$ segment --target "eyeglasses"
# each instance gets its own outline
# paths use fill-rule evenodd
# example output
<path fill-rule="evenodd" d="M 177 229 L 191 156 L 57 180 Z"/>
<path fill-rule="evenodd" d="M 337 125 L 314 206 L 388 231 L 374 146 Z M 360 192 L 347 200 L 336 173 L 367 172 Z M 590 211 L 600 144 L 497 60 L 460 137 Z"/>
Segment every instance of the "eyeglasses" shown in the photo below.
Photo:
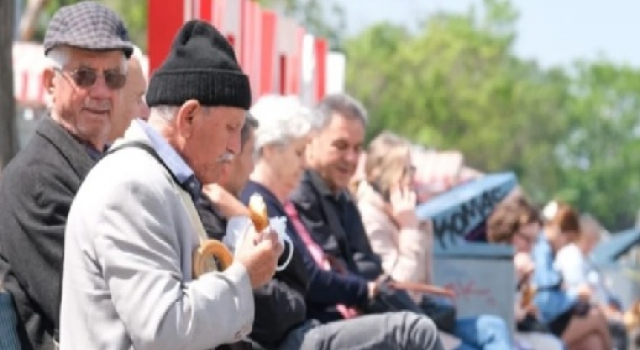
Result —
<path fill-rule="evenodd" d="M 90 68 L 83 67 L 70 71 L 66 71 L 78 87 L 85 88 L 92 87 L 96 82 L 99 74 L 97 70 Z M 105 83 L 110 90 L 117 90 L 122 88 L 126 82 L 126 75 L 114 70 L 105 70 L 102 74 L 105 80 Z M 61 73 L 65 72 L 59 68 L 55 68 L 57 72 Z"/>

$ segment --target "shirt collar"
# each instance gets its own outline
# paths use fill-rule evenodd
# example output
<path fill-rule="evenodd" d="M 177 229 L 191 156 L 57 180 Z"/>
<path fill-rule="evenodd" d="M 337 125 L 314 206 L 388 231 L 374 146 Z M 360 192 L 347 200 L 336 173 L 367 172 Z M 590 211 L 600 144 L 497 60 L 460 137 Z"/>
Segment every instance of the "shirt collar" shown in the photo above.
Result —
<path fill-rule="evenodd" d="M 97 161 L 105 154 L 109 147 L 109 145 L 105 143 L 104 149 L 101 151 L 97 149 L 94 145 L 89 142 L 82 139 L 75 135 L 71 134 L 74 139 L 75 139 L 83 146 L 85 150 L 92 160 Z"/>
<path fill-rule="evenodd" d="M 105 153 L 99 151 L 92 145 L 87 143 L 83 143 L 83 145 L 85 149 L 91 158 L 95 161 L 99 160 L 102 156 Z M 106 146 L 105 149 L 106 151 Z"/>
<path fill-rule="evenodd" d="M 198 199 L 202 189 L 202 185 L 197 179 L 193 171 L 190 167 L 171 145 L 154 129 L 149 124 L 142 120 L 137 119 L 133 121 L 137 123 L 149 138 L 152 146 L 160 158 L 176 179 L 181 187 L 188 191 L 194 200 Z"/>

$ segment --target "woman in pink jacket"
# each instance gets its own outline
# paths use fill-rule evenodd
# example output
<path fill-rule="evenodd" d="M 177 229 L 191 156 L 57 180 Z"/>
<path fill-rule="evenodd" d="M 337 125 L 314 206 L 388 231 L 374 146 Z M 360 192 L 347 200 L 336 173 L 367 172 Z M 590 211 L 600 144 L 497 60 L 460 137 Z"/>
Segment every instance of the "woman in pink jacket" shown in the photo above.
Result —
<path fill-rule="evenodd" d="M 382 133 L 371 142 L 364 164 L 363 179 L 353 188 L 372 249 L 382 258 L 384 271 L 395 280 L 427 283 L 431 283 L 432 276 L 431 263 L 433 239 L 432 231 L 428 224 L 421 224 L 415 213 L 416 197 L 412 184 L 415 170 L 412 164 L 410 154 L 410 145 L 406 140 L 389 133 Z M 419 296 L 414 294 L 417 302 Z"/>
<path fill-rule="evenodd" d="M 433 237 L 430 225 L 421 223 L 416 216 L 416 195 L 413 189 L 414 168 L 411 159 L 411 144 L 406 140 L 389 132 L 383 132 L 370 143 L 364 166 L 363 179 L 352 188 L 355 195 L 369 241 L 374 252 L 381 257 L 384 272 L 396 281 L 430 284 L 432 275 L 432 255 Z M 480 315 L 476 317 L 457 319 L 452 330 L 453 335 L 462 340 L 462 345 L 457 349 L 512 349 L 506 323 L 498 317 L 490 315 Z M 452 292 L 436 286 L 429 286 L 431 294 L 452 297 Z M 412 296 L 420 305 L 424 296 L 414 292 Z"/>

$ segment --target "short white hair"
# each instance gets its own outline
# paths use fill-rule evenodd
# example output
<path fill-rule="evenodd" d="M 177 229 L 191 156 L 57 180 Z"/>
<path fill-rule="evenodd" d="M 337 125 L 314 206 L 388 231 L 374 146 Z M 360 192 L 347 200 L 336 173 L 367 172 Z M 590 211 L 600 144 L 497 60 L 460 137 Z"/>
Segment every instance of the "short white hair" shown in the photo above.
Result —
<path fill-rule="evenodd" d="M 133 45 L 133 49 L 132 54 L 130 58 L 134 58 L 139 59 L 144 58 L 144 55 L 141 49 L 137 45 Z"/>
<path fill-rule="evenodd" d="M 55 47 L 50 50 L 46 56 L 46 63 L 47 61 L 46 68 L 55 68 L 60 69 L 67 65 L 69 61 L 70 57 L 69 50 L 65 47 L 60 47 Z"/>
<path fill-rule="evenodd" d="M 45 57 L 44 65 L 43 69 L 61 69 L 68 64 L 70 57 L 68 49 L 66 47 L 62 47 L 58 46 L 60 47 L 55 47 L 49 51 Z M 50 109 L 53 107 L 53 97 L 47 88 L 45 95 L 44 96 L 44 102 L 47 108 Z"/>
<path fill-rule="evenodd" d="M 171 121 L 177 114 L 180 108 L 179 106 L 158 105 L 150 108 L 149 115 L 149 120 L 153 119 L 157 120 L 158 119 L 162 121 L 167 122 Z"/>
<path fill-rule="evenodd" d="M 136 45 L 133 45 L 133 52 L 129 60 L 135 60 L 139 63 L 142 70 L 144 76 L 147 81 L 149 80 L 149 61 L 147 56 L 145 56 L 141 49 Z"/>
<path fill-rule="evenodd" d="M 258 126 L 255 132 L 255 151 L 259 155 L 262 148 L 268 145 L 286 145 L 292 140 L 308 135 L 313 129 L 310 109 L 304 106 L 297 96 L 266 95 L 260 98 L 250 110 L 251 115 L 258 121 Z"/>

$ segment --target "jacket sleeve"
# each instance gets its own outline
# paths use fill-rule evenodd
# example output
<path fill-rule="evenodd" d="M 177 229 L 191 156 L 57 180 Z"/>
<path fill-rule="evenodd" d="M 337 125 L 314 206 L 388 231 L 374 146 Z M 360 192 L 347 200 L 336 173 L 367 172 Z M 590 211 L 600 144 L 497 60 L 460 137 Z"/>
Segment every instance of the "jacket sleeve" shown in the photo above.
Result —
<path fill-rule="evenodd" d="M 177 234 L 190 234 L 186 232 L 174 232 L 175 221 L 183 208 L 166 204 L 177 202 L 176 194 L 173 188 L 152 180 L 142 181 L 124 180 L 118 185 L 113 185 L 101 201 L 105 206 L 96 207 L 98 220 L 95 224 L 98 234 L 94 241 L 94 249 L 114 306 L 136 349 L 152 349 L 156 350 L 193 348 L 203 349 L 237 341 L 250 331 L 254 315 L 254 301 L 249 276 L 244 266 L 239 263 L 234 263 L 222 273 L 214 272 L 205 274 L 196 280 L 183 281 L 181 250 Z"/>
<path fill-rule="evenodd" d="M 3 180 L 1 206 L 7 221 L 2 223 L 4 231 L 8 228 L 11 232 L 3 232 L 2 242 L 2 253 L 11 264 L 11 269 L 31 300 L 35 303 L 48 323 L 53 324 L 58 328 L 59 320 L 59 310 L 63 263 L 64 235 L 68 212 L 75 193 L 75 185 L 55 168 L 42 168 L 49 165 L 42 165 L 25 168 L 21 171 L 12 173 Z"/>
<path fill-rule="evenodd" d="M 335 272 L 320 269 L 308 252 L 305 251 L 305 265 L 309 274 L 310 280 L 310 287 L 307 295 L 307 299 L 312 302 L 332 305 L 341 304 L 354 307 L 359 307 L 365 305 L 368 299 L 368 288 L 367 281 L 353 274 L 339 274 Z M 303 245 L 300 249 L 307 250 Z"/>
<path fill-rule="evenodd" d="M 296 250 L 298 251 L 302 261 L 300 263 L 304 268 L 309 279 L 309 288 L 306 296 L 307 300 L 312 302 L 331 305 L 342 304 L 350 306 L 364 306 L 368 299 L 368 286 L 367 281 L 356 275 L 350 273 L 342 274 L 332 271 L 328 271 L 320 268 L 299 236 L 293 225 L 289 225 L 289 234 Z"/>
<path fill-rule="evenodd" d="M 390 220 L 387 214 L 367 203 L 361 203 L 359 207 L 361 211 L 365 229 L 373 250 L 382 257 L 385 270 L 392 278 L 398 281 L 409 282 L 428 282 L 427 265 L 429 257 L 427 254 L 429 250 L 428 247 L 427 234 L 417 229 L 398 229 Z M 393 238 L 397 234 L 397 241 Z"/>
<path fill-rule="evenodd" d="M 354 221 L 352 232 L 348 232 L 350 245 L 353 252 L 353 258 L 359 273 L 363 277 L 371 281 L 375 280 L 384 273 L 381 259 L 373 250 L 370 242 L 366 234 L 366 230 L 360 213 L 356 205 L 352 202 L 349 204 L 354 212 L 352 216 Z"/>

